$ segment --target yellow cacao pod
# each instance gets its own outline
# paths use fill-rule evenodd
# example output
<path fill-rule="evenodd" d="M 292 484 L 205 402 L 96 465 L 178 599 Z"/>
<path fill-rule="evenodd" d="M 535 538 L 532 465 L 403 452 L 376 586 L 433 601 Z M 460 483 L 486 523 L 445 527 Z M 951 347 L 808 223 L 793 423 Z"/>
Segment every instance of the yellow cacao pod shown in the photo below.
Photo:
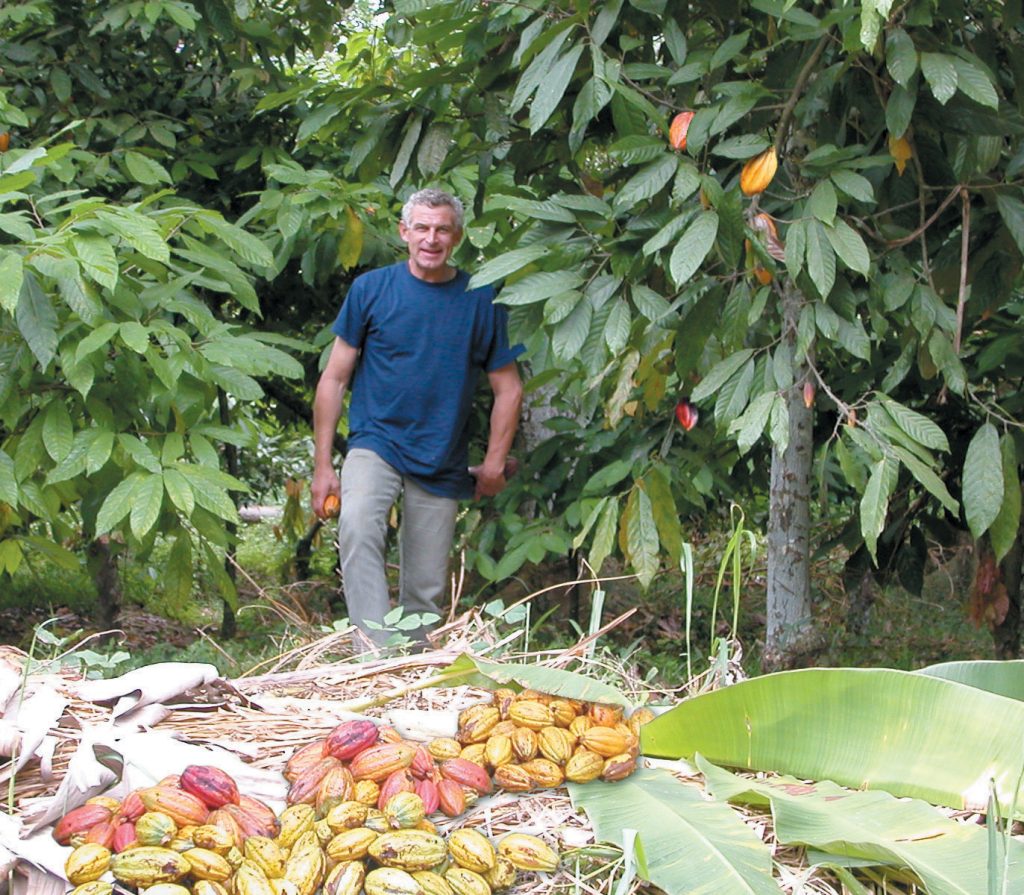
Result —
<path fill-rule="evenodd" d="M 341 831 L 327 844 L 326 851 L 329 858 L 333 861 L 345 861 L 360 860 L 366 855 L 371 844 L 378 838 L 379 834 L 365 827 L 360 827 Z"/>
<path fill-rule="evenodd" d="M 228 889 L 221 883 L 209 880 L 200 880 L 195 882 L 192 888 L 192 895 L 229 895 Z"/>
<path fill-rule="evenodd" d="M 235 871 L 232 881 L 234 895 L 276 895 L 268 879 L 259 867 L 250 861 L 244 859 Z"/>
<path fill-rule="evenodd" d="M 481 766 L 485 765 L 485 754 L 486 748 L 484 743 L 474 743 L 465 746 L 461 751 L 458 757 L 464 761 L 468 761 Z"/>
<path fill-rule="evenodd" d="M 493 890 L 498 891 L 511 887 L 516 882 L 516 869 L 509 859 L 501 855 L 497 855 L 494 866 L 482 875 Z"/>
<path fill-rule="evenodd" d="M 595 724 L 588 715 L 578 715 L 571 723 L 568 729 L 571 734 L 578 738 L 588 729 Z"/>
<path fill-rule="evenodd" d="M 393 829 L 413 829 L 425 818 L 425 807 L 422 798 L 414 792 L 398 792 L 390 798 L 383 808 L 383 812 L 389 826 Z"/>
<path fill-rule="evenodd" d="M 364 890 L 367 895 L 422 895 L 422 890 L 419 884 L 411 874 L 401 869 L 390 867 L 380 867 L 367 873 L 364 882 Z"/>
<path fill-rule="evenodd" d="M 549 705 L 555 726 L 562 728 L 568 728 L 574 719 L 579 716 L 579 711 L 577 705 L 571 701 L 562 699 L 558 699 L 552 701 Z"/>
<path fill-rule="evenodd" d="M 78 885 L 69 895 L 112 895 L 113 891 L 113 887 L 111 883 L 103 880 L 97 880 Z"/>
<path fill-rule="evenodd" d="M 196 826 L 192 833 L 192 840 L 195 846 L 213 851 L 222 856 L 226 854 L 235 843 L 233 835 L 228 831 L 218 826 L 210 824 Z"/>
<path fill-rule="evenodd" d="M 604 766 L 605 759 L 597 754 L 583 747 L 575 753 L 565 765 L 565 776 L 568 781 L 581 784 L 588 783 L 600 777 Z"/>
<path fill-rule="evenodd" d="M 511 737 L 511 744 L 515 759 L 519 762 L 524 762 L 535 758 L 539 750 L 539 743 L 537 733 L 528 727 L 518 727 Z"/>
<path fill-rule="evenodd" d="M 381 835 L 370 844 L 368 851 L 371 857 L 381 865 L 408 871 L 425 870 L 435 866 L 446 858 L 446 846 L 443 838 L 435 834 L 418 830 L 401 830 Z"/>
<path fill-rule="evenodd" d="M 246 839 L 243 848 L 244 858 L 259 867 L 267 878 L 280 878 L 284 876 L 285 866 L 287 857 L 281 846 L 272 839 L 262 836 L 251 836 Z"/>
<path fill-rule="evenodd" d="M 180 853 L 167 848 L 154 846 L 141 846 L 113 856 L 110 860 L 110 868 L 116 880 L 127 885 L 145 888 L 164 882 L 176 882 L 185 876 L 190 870 L 188 862 Z"/>
<path fill-rule="evenodd" d="M 538 757 L 521 765 L 522 770 L 526 772 L 536 788 L 555 788 L 561 785 L 565 779 L 563 770 L 558 764 L 546 758 Z"/>
<path fill-rule="evenodd" d="M 337 864 L 328 874 L 323 886 L 323 895 L 359 895 L 363 888 L 366 872 L 364 864 L 360 861 L 346 861 Z"/>
<path fill-rule="evenodd" d="M 111 858 L 111 851 L 104 846 L 97 843 L 86 843 L 72 850 L 65 863 L 65 876 L 72 884 L 77 885 L 95 881 L 107 871 Z"/>
<path fill-rule="evenodd" d="M 602 703 L 592 703 L 588 706 L 587 713 L 595 726 L 602 726 L 613 727 L 623 719 L 623 710 L 621 706 Z"/>
<path fill-rule="evenodd" d="M 189 865 L 189 872 L 193 878 L 222 882 L 228 879 L 232 874 L 232 868 L 224 857 L 208 849 L 196 847 L 185 851 L 183 855 Z"/>
<path fill-rule="evenodd" d="M 633 734 L 639 736 L 640 727 L 645 724 L 655 719 L 654 713 L 650 708 L 642 707 L 635 710 L 629 717 L 627 722 Z"/>
<path fill-rule="evenodd" d="M 448 853 L 454 863 L 463 868 L 480 873 L 484 873 L 493 867 L 496 859 L 496 850 L 487 837 L 477 830 L 470 828 L 461 828 L 450 833 L 447 842 Z"/>
<path fill-rule="evenodd" d="M 378 834 L 389 832 L 391 828 L 383 811 L 376 808 L 368 808 L 366 817 L 362 826 Z"/>
<path fill-rule="evenodd" d="M 538 837 L 529 834 L 517 833 L 512 833 L 505 836 L 498 844 L 498 853 L 508 859 L 518 870 L 550 872 L 557 868 L 559 861 L 558 854 Z"/>
<path fill-rule="evenodd" d="M 176 837 L 178 832 L 178 825 L 170 816 L 162 812 L 148 811 L 139 817 L 135 824 L 136 828 L 136 838 L 141 846 L 165 846 Z"/>
<path fill-rule="evenodd" d="M 480 874 L 462 867 L 451 867 L 445 872 L 444 877 L 456 895 L 491 895 L 490 886 Z"/>
<path fill-rule="evenodd" d="M 100 795 L 92 797 L 86 800 L 84 804 L 93 805 L 99 805 L 106 808 L 113 815 L 120 812 L 121 804 L 120 800 L 109 796 Z"/>
<path fill-rule="evenodd" d="M 493 728 L 501 719 L 499 709 L 491 705 L 474 705 L 462 711 L 459 716 L 456 738 L 459 742 L 465 745 L 485 742 L 490 735 Z"/>
<path fill-rule="evenodd" d="M 326 861 L 324 853 L 317 844 L 316 848 L 301 850 L 294 848 L 289 856 L 285 867 L 284 880 L 293 884 L 296 890 L 295 895 L 312 895 L 321 886 L 326 874 Z"/>
<path fill-rule="evenodd" d="M 505 721 L 508 717 L 508 710 L 511 705 L 516 699 L 516 692 L 508 688 L 500 688 L 492 692 L 492 705 L 498 708 L 501 719 Z"/>
<path fill-rule="evenodd" d="M 434 871 L 426 870 L 413 872 L 412 876 L 421 887 L 423 895 L 454 895 L 454 891 L 442 875 Z"/>
<path fill-rule="evenodd" d="M 375 807 L 378 801 L 380 789 L 379 785 L 375 781 L 369 780 L 358 780 L 355 785 L 352 792 L 352 800 L 358 801 L 370 807 Z"/>
<path fill-rule="evenodd" d="M 336 834 L 327 823 L 325 818 L 315 822 L 313 830 L 321 847 L 326 848 L 327 844 Z"/>
<path fill-rule="evenodd" d="M 280 830 L 277 837 L 277 844 L 282 848 L 289 849 L 302 834 L 313 828 L 316 818 L 316 812 L 314 807 L 308 804 L 300 803 L 286 808 L 280 815 Z"/>
<path fill-rule="evenodd" d="M 362 826 L 367 816 L 368 806 L 362 802 L 354 801 L 346 801 L 337 805 L 328 812 L 326 819 L 328 826 L 336 833 L 346 829 L 351 829 Z"/>
<path fill-rule="evenodd" d="M 161 883 L 145 889 L 146 895 L 191 895 L 190 890 L 185 886 L 175 883 Z"/>
<path fill-rule="evenodd" d="M 600 726 L 594 726 L 582 734 L 579 739 L 580 745 L 606 758 L 614 756 L 626 751 L 629 741 L 628 736 L 619 730 L 612 727 Z"/>
<path fill-rule="evenodd" d="M 494 781 L 496 785 L 508 792 L 525 792 L 534 788 L 534 782 L 528 773 L 519 764 L 507 764 L 496 768 L 494 774 Z"/>
<path fill-rule="evenodd" d="M 554 719 L 550 707 L 535 700 L 527 700 L 521 699 L 514 702 L 509 708 L 509 718 L 519 726 L 538 731 L 547 726 L 553 725 Z"/>
<path fill-rule="evenodd" d="M 430 742 L 427 746 L 428 751 L 434 759 L 441 761 L 459 756 L 463 747 L 455 738 L 438 738 Z"/>
<path fill-rule="evenodd" d="M 576 738 L 569 733 L 566 729 L 561 727 L 552 726 L 541 729 L 537 735 L 539 751 L 543 757 L 559 765 L 564 765 L 572 754 L 576 744 Z"/>
<path fill-rule="evenodd" d="M 778 158 L 774 146 L 746 162 L 741 170 L 740 185 L 743 194 L 749 196 L 762 192 L 771 182 L 775 175 L 778 165 Z"/>
<path fill-rule="evenodd" d="M 511 737 L 504 735 L 496 735 L 492 734 L 486 742 L 484 752 L 484 765 L 492 770 L 502 765 L 512 762 L 513 756 Z"/>

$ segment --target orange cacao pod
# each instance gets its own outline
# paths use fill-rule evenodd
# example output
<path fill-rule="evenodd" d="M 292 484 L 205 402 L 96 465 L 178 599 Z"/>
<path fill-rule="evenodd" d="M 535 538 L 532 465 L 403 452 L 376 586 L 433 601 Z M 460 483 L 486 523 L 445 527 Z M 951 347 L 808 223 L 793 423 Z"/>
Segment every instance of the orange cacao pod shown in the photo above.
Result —
<path fill-rule="evenodd" d="M 495 769 L 494 776 L 494 783 L 501 788 L 510 792 L 525 792 L 534 788 L 534 782 L 528 773 L 519 764 L 504 764 Z"/>
<path fill-rule="evenodd" d="M 166 814 L 173 819 L 178 826 L 205 824 L 210 809 L 197 797 L 181 789 L 163 785 L 140 789 L 139 796 L 148 811 Z"/>
<path fill-rule="evenodd" d="M 750 196 L 762 192 L 771 182 L 775 175 L 778 165 L 778 159 L 774 145 L 757 156 L 747 161 L 742 168 L 740 176 L 740 188 L 744 195 Z"/>
<path fill-rule="evenodd" d="M 90 843 L 100 845 L 109 850 L 112 849 L 116 828 L 119 824 L 113 820 L 99 822 L 88 829 L 85 834 L 83 844 Z"/>
<path fill-rule="evenodd" d="M 595 726 L 613 727 L 623 719 L 623 710 L 620 706 L 601 703 L 592 703 L 588 708 L 587 714 Z"/>
<path fill-rule="evenodd" d="M 605 759 L 593 752 L 585 748 L 581 748 L 574 753 L 565 765 L 564 773 L 567 780 L 576 783 L 587 783 L 598 778 L 603 770 Z"/>
<path fill-rule="evenodd" d="M 355 780 L 369 779 L 379 783 L 396 771 L 410 767 L 416 751 L 415 747 L 403 742 L 390 743 L 386 742 L 369 747 L 358 754 L 351 762 L 350 769 Z"/>
<path fill-rule="evenodd" d="M 404 742 L 403 737 L 395 728 L 388 725 L 382 725 L 378 730 L 378 742 L 383 743 L 400 743 Z"/>
<path fill-rule="evenodd" d="M 110 820 L 113 815 L 108 807 L 98 804 L 84 804 L 66 813 L 55 826 L 53 832 L 53 838 L 61 845 L 68 845 L 73 835 L 84 834 L 92 827 L 99 823 Z"/>
<path fill-rule="evenodd" d="M 339 760 L 329 755 L 306 767 L 299 777 L 292 782 L 289 788 L 286 799 L 288 805 L 301 804 L 299 803 L 311 804 L 315 802 L 317 792 L 321 782 L 331 770 L 341 766 Z"/>
<path fill-rule="evenodd" d="M 351 720 L 343 722 L 333 729 L 328 736 L 324 745 L 324 754 L 345 761 L 352 759 L 359 753 L 377 742 L 378 728 L 371 720 Z"/>
<path fill-rule="evenodd" d="M 378 809 L 383 810 L 385 806 L 393 796 L 401 792 L 411 793 L 415 791 L 415 783 L 408 769 L 401 769 L 389 775 L 380 786 L 377 802 Z"/>
<path fill-rule="evenodd" d="M 511 746 L 516 759 L 520 762 L 532 760 L 538 754 L 539 744 L 537 733 L 532 729 L 525 727 L 518 727 L 511 737 Z"/>
<path fill-rule="evenodd" d="M 526 772 L 537 788 L 554 788 L 560 786 L 564 781 L 564 774 L 560 766 L 554 762 L 544 757 L 539 757 L 521 765 L 522 770 Z"/>
<path fill-rule="evenodd" d="M 431 814 L 438 810 L 439 806 L 438 784 L 432 779 L 424 779 L 416 782 L 415 791 L 422 801 L 424 806 L 424 813 L 427 815 Z"/>
<path fill-rule="evenodd" d="M 233 815 L 223 809 L 216 809 L 210 813 L 207 819 L 206 825 L 212 825 L 219 828 L 230 836 L 233 845 L 240 848 L 243 844 L 247 835 L 243 830 L 239 823 Z"/>
<path fill-rule="evenodd" d="M 601 776 L 603 780 L 610 782 L 621 780 L 633 773 L 636 767 L 637 758 L 629 753 L 623 753 L 608 758 L 604 763 Z"/>
<path fill-rule="evenodd" d="M 625 751 L 628 745 L 628 736 L 613 727 L 595 726 L 584 732 L 580 739 L 580 744 L 590 750 L 606 758 L 617 755 Z"/>
<path fill-rule="evenodd" d="M 228 803 L 239 804 L 239 793 L 237 785 L 231 776 L 216 766 L 190 765 L 185 768 L 180 776 L 180 788 L 195 796 L 209 808 L 216 809 Z"/>
<path fill-rule="evenodd" d="M 284 768 L 283 775 L 289 783 L 293 782 L 297 779 L 310 767 L 315 764 L 327 755 L 325 750 L 326 740 L 316 740 L 297 749 L 289 759 Z"/>
<path fill-rule="evenodd" d="M 509 708 L 509 718 L 519 726 L 538 731 L 544 727 L 553 725 L 554 718 L 549 706 L 537 700 L 518 699 Z"/>
<path fill-rule="evenodd" d="M 247 813 L 257 819 L 270 832 L 263 834 L 272 837 L 277 835 L 280 829 L 280 825 L 276 814 L 271 807 L 259 799 L 241 793 L 238 806 Z"/>
<path fill-rule="evenodd" d="M 217 810 L 227 812 L 236 822 L 241 834 L 241 844 L 250 836 L 257 835 L 273 838 L 277 834 L 276 819 L 274 827 L 268 827 L 264 819 L 247 811 L 238 805 L 229 804 Z"/>
<path fill-rule="evenodd" d="M 443 777 L 470 788 L 481 794 L 489 794 L 492 790 L 492 785 L 490 777 L 485 769 L 479 764 L 460 758 L 453 758 L 441 763 L 440 770 Z"/>
<path fill-rule="evenodd" d="M 338 516 L 340 511 L 340 500 L 338 496 L 334 494 L 328 494 L 325 498 L 323 502 L 321 511 L 323 516 L 331 518 Z"/>
<path fill-rule="evenodd" d="M 672 148 L 680 151 L 685 150 L 686 146 L 687 136 L 688 129 L 695 113 L 687 110 L 679 113 L 672 119 L 669 131 L 669 141 Z"/>
<path fill-rule="evenodd" d="M 440 810 L 449 817 L 456 817 L 462 814 L 466 807 L 466 800 L 465 793 L 461 785 L 451 779 L 443 779 L 437 783 Z"/>

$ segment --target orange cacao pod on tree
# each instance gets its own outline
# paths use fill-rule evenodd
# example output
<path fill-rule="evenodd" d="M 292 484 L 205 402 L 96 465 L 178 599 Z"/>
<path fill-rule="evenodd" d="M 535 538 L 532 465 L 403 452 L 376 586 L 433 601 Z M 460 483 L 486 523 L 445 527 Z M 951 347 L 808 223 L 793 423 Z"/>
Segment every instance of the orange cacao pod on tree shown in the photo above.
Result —
<path fill-rule="evenodd" d="M 669 131 L 669 141 L 672 148 L 680 151 L 685 150 L 688 130 L 695 113 L 689 110 L 678 113 L 672 120 Z"/>
<path fill-rule="evenodd" d="M 773 146 L 745 163 L 740 173 L 740 187 L 744 195 L 750 196 L 762 192 L 771 182 L 775 175 L 778 165 L 778 158 L 774 146 Z"/>
<path fill-rule="evenodd" d="M 209 808 L 218 808 L 228 803 L 239 804 L 239 793 L 237 785 L 231 776 L 219 768 L 201 765 L 190 765 L 185 768 L 180 776 L 180 788 L 195 796 Z"/>
<path fill-rule="evenodd" d="M 66 813 L 55 826 L 53 832 L 53 838 L 61 845 L 68 845 L 73 835 L 84 834 L 92 827 L 99 823 L 111 820 L 113 815 L 108 807 L 98 804 L 84 804 Z"/>
<path fill-rule="evenodd" d="M 480 764 L 460 758 L 446 760 L 441 763 L 440 770 L 443 777 L 470 788 L 481 794 L 489 794 L 492 790 L 492 785 L 490 777 L 485 768 Z"/>
<path fill-rule="evenodd" d="M 331 731 L 324 744 L 324 754 L 345 761 L 352 759 L 359 753 L 377 742 L 378 728 L 371 720 L 349 720 L 341 723 Z"/>
<path fill-rule="evenodd" d="M 384 780 L 396 771 L 410 767 L 416 752 L 415 746 L 402 742 L 391 743 L 383 742 L 365 749 L 353 758 L 350 764 L 350 769 L 356 781 L 367 779 L 379 782 Z"/>

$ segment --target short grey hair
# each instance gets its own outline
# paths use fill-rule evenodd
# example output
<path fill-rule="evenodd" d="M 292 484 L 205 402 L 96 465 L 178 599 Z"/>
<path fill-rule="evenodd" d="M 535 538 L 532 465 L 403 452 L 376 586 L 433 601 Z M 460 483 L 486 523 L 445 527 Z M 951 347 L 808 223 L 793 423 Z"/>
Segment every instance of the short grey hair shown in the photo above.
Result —
<path fill-rule="evenodd" d="M 461 231 L 464 221 L 464 209 L 460 200 L 451 194 L 437 188 L 426 188 L 413 193 L 406 201 L 402 208 L 401 217 L 402 222 L 408 227 L 412 222 L 412 211 L 415 206 L 425 206 L 433 208 L 442 207 L 450 207 L 453 211 L 457 228 Z"/>

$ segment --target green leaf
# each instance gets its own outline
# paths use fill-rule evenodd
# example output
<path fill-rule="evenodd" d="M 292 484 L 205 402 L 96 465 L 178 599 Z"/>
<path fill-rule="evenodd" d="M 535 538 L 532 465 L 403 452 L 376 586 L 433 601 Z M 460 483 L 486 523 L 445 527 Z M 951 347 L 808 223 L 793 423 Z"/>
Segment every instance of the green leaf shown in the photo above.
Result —
<path fill-rule="evenodd" d="M 831 224 L 835 219 L 837 207 L 837 197 L 834 188 L 829 180 L 821 180 L 816 185 L 808 201 L 807 210 L 812 216 L 826 224 Z"/>
<path fill-rule="evenodd" d="M 582 347 L 590 330 L 591 321 L 593 317 L 593 306 L 588 302 L 580 301 L 575 306 L 570 314 L 557 325 L 552 333 L 552 348 L 557 356 L 566 360 L 576 356 Z"/>
<path fill-rule="evenodd" d="M 1004 498 L 1004 482 L 1002 470 L 1003 463 L 997 429 L 990 423 L 984 423 L 975 434 L 967 447 L 962 476 L 962 498 L 966 520 L 974 538 L 980 538 L 997 517 Z"/>
<path fill-rule="evenodd" d="M 604 561 L 612 553 L 615 543 L 615 537 L 619 524 L 619 503 L 617 498 L 610 498 L 601 512 L 594 530 L 594 535 L 588 555 L 588 562 L 593 570 L 595 575 L 599 573 Z"/>
<path fill-rule="evenodd" d="M 917 52 L 911 37 L 901 28 L 897 27 L 887 31 L 885 54 L 888 71 L 899 85 L 906 87 L 911 77 L 917 69 Z"/>
<path fill-rule="evenodd" d="M 965 59 L 955 56 L 951 60 L 956 72 L 957 88 L 968 97 L 981 105 L 997 110 L 999 105 L 999 98 L 995 88 L 987 73 L 979 66 Z"/>
<path fill-rule="evenodd" d="M 683 540 L 679 513 L 672 493 L 670 480 L 665 468 L 656 464 L 646 475 L 643 480 L 644 487 L 650 499 L 652 512 L 661 545 L 665 548 L 673 565 L 678 566 L 681 557 Z"/>
<path fill-rule="evenodd" d="M 614 355 L 622 351 L 628 341 L 631 322 L 631 314 L 628 302 L 619 300 L 615 302 L 610 312 L 604 327 L 604 336 L 608 348 Z"/>
<path fill-rule="evenodd" d="M 130 209 L 117 208 L 96 210 L 96 218 L 103 222 L 126 242 L 146 257 L 162 263 L 168 263 L 170 256 L 170 251 L 156 221 Z"/>
<path fill-rule="evenodd" d="M 181 606 L 187 604 L 191 596 L 194 575 L 191 538 L 187 532 L 182 531 L 175 539 L 168 557 L 163 577 L 163 588 L 165 599 L 173 606 Z"/>
<path fill-rule="evenodd" d="M 827 298 L 833 288 L 835 280 L 835 254 L 824 227 L 819 221 L 808 221 L 805 228 L 807 268 L 812 281 L 822 298 Z"/>
<path fill-rule="evenodd" d="M 181 512 L 187 518 L 191 516 L 195 505 L 195 496 L 191 485 L 188 480 L 179 470 L 172 468 L 165 468 L 163 473 L 164 486 L 171 501 Z"/>
<path fill-rule="evenodd" d="M 757 396 L 748 406 L 743 413 L 729 424 L 728 430 L 729 434 L 735 434 L 738 448 L 741 454 L 745 454 L 760 437 L 766 426 L 774 403 L 778 396 L 773 392 L 766 392 Z"/>
<path fill-rule="evenodd" d="M 550 249 L 547 245 L 537 243 L 504 253 L 483 264 L 471 278 L 467 287 L 473 289 L 496 282 L 523 268 L 547 254 Z"/>
<path fill-rule="evenodd" d="M 698 756 L 697 763 L 714 798 L 757 806 L 770 805 L 779 844 L 810 847 L 833 855 L 857 860 L 859 864 L 909 869 L 922 881 L 929 895 L 969 895 L 977 891 L 977 881 L 987 876 L 986 832 L 983 826 L 959 823 L 920 799 L 898 800 L 886 792 L 860 792 L 843 789 L 828 780 L 810 783 L 787 776 L 753 780 L 734 776 Z M 1024 886 L 1024 845 L 1011 839 L 1012 890 Z"/>
<path fill-rule="evenodd" d="M 584 283 L 583 278 L 576 270 L 561 270 L 550 272 L 538 272 L 529 274 L 502 288 L 499 303 L 510 305 L 523 305 L 546 300 L 552 297 L 575 290 Z"/>
<path fill-rule="evenodd" d="M 120 325 L 119 330 L 120 337 L 127 347 L 139 354 L 145 354 L 149 345 L 149 338 L 150 332 L 148 328 L 135 321 L 128 321 Z"/>
<path fill-rule="evenodd" d="M 132 490 L 132 505 L 130 513 L 130 526 L 135 537 L 142 539 L 153 527 L 159 518 L 163 500 L 164 487 L 162 474 L 154 473 L 143 477 Z"/>
<path fill-rule="evenodd" d="M 1024 702 L 1024 660 L 975 660 L 938 663 L 917 670 L 916 673 L 928 675 L 954 681 L 998 695 Z"/>
<path fill-rule="evenodd" d="M 626 541 L 630 561 L 643 588 L 647 588 L 656 576 L 660 565 L 658 555 L 659 541 L 649 496 L 641 489 L 637 487 L 631 492 L 623 521 L 626 528 Z"/>
<path fill-rule="evenodd" d="M 129 174 L 136 182 L 146 185 L 155 185 L 161 182 L 172 184 L 174 180 L 161 164 L 139 152 L 129 150 L 125 152 L 124 162 Z"/>
<path fill-rule="evenodd" d="M 110 531 L 128 515 L 132 508 L 132 493 L 134 489 L 145 477 L 142 473 L 133 473 L 124 479 L 106 496 L 97 516 L 95 534 L 98 536 Z"/>
<path fill-rule="evenodd" d="M 689 698 L 641 728 L 641 753 L 654 757 L 691 759 L 697 752 L 719 765 L 793 775 L 804 780 L 829 780 L 854 789 L 884 790 L 895 796 L 916 798 L 958 809 L 985 810 L 991 780 L 1001 805 L 1010 806 L 1020 773 L 1020 731 L 1024 729 L 1024 703 L 925 675 L 886 669 L 817 669 L 768 674 Z"/>
<path fill-rule="evenodd" d="M 752 349 L 743 349 L 718 362 L 692 391 L 691 400 L 697 403 L 715 394 L 725 382 L 729 380 L 737 370 L 741 368 L 753 354 Z"/>
<path fill-rule="evenodd" d="M 712 154 L 735 159 L 748 159 L 760 154 L 771 146 L 770 140 L 762 134 L 745 134 L 716 143 L 711 150 Z"/>
<path fill-rule="evenodd" d="M 58 398 L 49 402 L 44 413 L 42 430 L 43 442 L 48 454 L 55 462 L 59 463 L 70 453 L 74 439 L 73 424 L 69 413 L 63 401 Z"/>
<path fill-rule="evenodd" d="M 832 171 L 829 175 L 834 185 L 841 191 L 853 199 L 864 202 L 871 203 L 875 202 L 874 188 L 870 181 L 861 175 L 846 169 L 839 169 Z"/>
<path fill-rule="evenodd" d="M 23 282 L 23 264 L 21 256 L 14 252 L 5 251 L 0 258 L 0 308 L 13 314 L 17 306 Z"/>
<path fill-rule="evenodd" d="M 46 368 L 55 355 L 58 343 L 57 327 L 58 319 L 50 298 L 41 288 L 36 277 L 30 272 L 26 272 L 23 280 L 20 298 L 15 314 L 16 323 L 22 335 L 39 364 L 40 368 Z"/>
<path fill-rule="evenodd" d="M 530 109 L 529 122 L 531 135 L 541 129 L 554 112 L 562 98 L 575 72 L 576 64 L 585 47 L 582 42 L 573 47 L 560 57 L 539 83 Z"/>
<path fill-rule="evenodd" d="M 98 235 L 87 234 L 75 236 L 72 240 L 72 245 L 85 273 L 98 284 L 112 290 L 116 287 L 118 281 L 119 267 L 113 248 L 107 239 Z"/>
<path fill-rule="evenodd" d="M 909 87 L 898 85 L 894 88 L 889 96 L 885 106 L 885 122 L 890 134 L 900 137 L 905 134 L 911 122 L 917 99 L 916 81 Z"/>
<path fill-rule="evenodd" d="M 950 100 L 957 90 L 958 74 L 954 61 L 957 58 L 942 53 L 922 52 L 920 59 L 921 69 L 925 79 L 939 103 L 943 105 Z"/>
<path fill-rule="evenodd" d="M 930 449 L 948 452 L 950 448 L 946 434 L 933 420 L 883 395 L 880 399 L 883 407 L 899 428 L 916 442 Z"/>
<path fill-rule="evenodd" d="M 890 473 L 891 462 L 884 458 L 873 464 L 872 471 L 860 503 L 861 533 L 873 559 L 876 555 L 877 540 L 884 528 L 890 498 L 894 485 L 895 476 Z"/>
<path fill-rule="evenodd" d="M 705 892 L 717 895 L 778 895 L 779 886 L 772 878 L 772 854 L 758 834 L 746 825 L 724 802 L 705 799 L 699 786 L 676 779 L 668 770 L 641 768 L 618 783 L 566 784 L 573 806 L 586 812 L 598 841 L 612 843 L 624 848 L 626 831 L 634 829 L 644 860 L 637 873 L 662 891 L 675 894 Z"/>
<path fill-rule="evenodd" d="M 241 259 L 253 266 L 264 268 L 272 268 L 274 264 L 273 256 L 269 248 L 257 238 L 239 227 L 228 222 L 219 213 L 207 211 L 195 217 L 204 230 L 212 233 Z"/>
<path fill-rule="evenodd" d="M 1011 235 L 1019 250 L 1024 254 L 1024 202 L 1014 196 L 1003 193 L 997 193 L 995 197 L 998 210 Z"/>
<path fill-rule="evenodd" d="M 1004 487 L 1004 496 L 997 515 L 989 529 L 989 537 L 998 563 L 1006 556 L 1016 540 L 1020 522 L 1022 497 L 1014 442 L 1012 436 L 1004 435 L 1000 441 Z"/>
<path fill-rule="evenodd" d="M 718 215 L 713 211 L 702 211 L 680 238 L 672 251 L 669 263 L 669 269 L 673 279 L 677 286 L 685 284 L 701 265 L 713 246 L 718 229 Z"/>
<path fill-rule="evenodd" d="M 631 703 L 618 689 L 584 674 L 537 664 L 524 665 L 493 662 L 465 653 L 439 673 L 447 686 L 467 685 L 493 689 L 513 685 L 523 688 L 534 689 L 556 696 L 584 701 L 597 702 L 631 708 Z"/>
<path fill-rule="evenodd" d="M 651 198 L 663 189 L 672 179 L 677 170 L 678 160 L 673 154 L 662 152 L 660 157 L 643 168 L 627 182 L 615 196 L 613 204 L 617 210 L 628 210 L 639 202 Z"/>
<path fill-rule="evenodd" d="M 917 481 L 925 487 L 933 496 L 937 498 L 950 513 L 955 515 L 959 513 L 959 504 L 949 492 L 947 487 L 937 473 L 907 449 L 895 445 L 892 450 Z"/>
<path fill-rule="evenodd" d="M 859 233 L 854 230 L 842 219 L 837 219 L 832 227 L 825 226 L 825 232 L 834 251 L 847 267 L 865 276 L 869 274 L 870 264 L 870 257 L 867 247 Z"/>
<path fill-rule="evenodd" d="M 0 501 L 11 506 L 16 506 L 18 502 L 18 488 L 13 459 L 4 450 L 0 450 Z"/>

